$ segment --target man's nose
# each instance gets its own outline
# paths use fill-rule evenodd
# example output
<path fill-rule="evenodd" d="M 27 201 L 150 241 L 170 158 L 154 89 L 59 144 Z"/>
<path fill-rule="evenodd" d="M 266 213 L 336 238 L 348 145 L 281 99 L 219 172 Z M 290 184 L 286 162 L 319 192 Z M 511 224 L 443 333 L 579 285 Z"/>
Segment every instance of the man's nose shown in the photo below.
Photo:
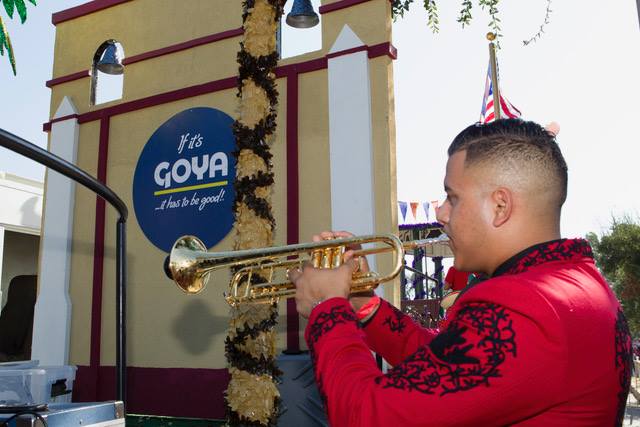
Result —
<path fill-rule="evenodd" d="M 444 225 L 444 224 L 448 223 L 449 217 L 449 213 L 448 204 L 445 200 L 444 204 L 435 208 L 436 216 L 437 221 L 442 224 Z"/>

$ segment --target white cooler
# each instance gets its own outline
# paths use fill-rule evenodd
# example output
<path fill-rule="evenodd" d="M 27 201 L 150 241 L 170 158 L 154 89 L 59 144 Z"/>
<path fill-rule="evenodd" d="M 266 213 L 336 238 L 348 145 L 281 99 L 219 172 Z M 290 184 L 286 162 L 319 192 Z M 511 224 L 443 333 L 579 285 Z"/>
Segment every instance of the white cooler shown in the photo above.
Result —
<path fill-rule="evenodd" d="M 70 403 L 77 367 L 73 366 L 39 366 L 37 361 L 28 361 L 28 362 L 0 364 L 0 409 L 18 405 L 38 405 L 50 403 Z"/>

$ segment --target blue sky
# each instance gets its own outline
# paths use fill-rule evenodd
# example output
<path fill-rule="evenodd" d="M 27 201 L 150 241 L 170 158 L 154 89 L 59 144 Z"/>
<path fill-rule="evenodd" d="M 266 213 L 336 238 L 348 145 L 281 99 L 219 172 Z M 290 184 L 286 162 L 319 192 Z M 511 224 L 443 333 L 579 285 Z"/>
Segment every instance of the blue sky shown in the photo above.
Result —
<path fill-rule="evenodd" d="M 609 223 L 612 214 L 629 213 L 636 216 L 640 211 L 640 191 L 634 188 L 640 180 L 638 137 L 635 124 L 640 116 L 640 29 L 635 1 L 627 0 L 605 3 L 553 0 L 551 20 L 542 38 L 526 48 L 521 42 L 535 34 L 544 18 L 547 0 L 503 1 L 501 6 L 503 33 L 502 48 L 498 53 L 502 92 L 523 114 L 523 118 L 545 123 L 556 121 L 562 126 L 558 140 L 569 165 L 569 194 L 562 219 L 563 235 L 580 236 L 589 231 L 599 231 Z M 479 118 L 488 59 L 486 13 L 474 7 L 474 22 L 463 30 L 456 21 L 460 0 L 439 0 L 440 34 L 433 34 L 426 28 L 426 14 L 418 0 L 409 13 L 394 24 L 393 42 L 400 54 L 394 64 L 394 82 L 397 134 L 398 198 L 405 201 L 428 201 L 443 198 L 442 184 L 447 146 L 456 133 Z M 12 36 L 18 64 L 18 77 L 13 77 L 6 57 L 0 58 L 0 84 L 3 90 L 0 105 L 0 127 L 43 146 L 47 143 L 41 125 L 48 120 L 50 90 L 43 85 L 51 76 L 55 29 L 51 23 L 51 13 L 85 3 L 85 0 L 40 0 L 37 8 L 29 4 L 29 17 L 25 25 L 5 20 Z M 319 48 L 319 30 L 287 30 L 283 34 L 285 56 Z M 0 170 L 36 179 L 44 177 L 42 167 L 0 148 Z"/>

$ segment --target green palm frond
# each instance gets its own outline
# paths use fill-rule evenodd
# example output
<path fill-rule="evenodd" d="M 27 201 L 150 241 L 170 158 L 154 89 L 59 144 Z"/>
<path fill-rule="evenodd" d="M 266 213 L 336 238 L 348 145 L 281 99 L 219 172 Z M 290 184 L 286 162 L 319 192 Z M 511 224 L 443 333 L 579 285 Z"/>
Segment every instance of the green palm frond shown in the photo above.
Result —
<path fill-rule="evenodd" d="M 27 16 L 27 12 L 26 5 L 23 0 L 14 0 L 16 8 L 20 17 L 21 23 L 25 23 Z"/>
<path fill-rule="evenodd" d="M 2 2 L 6 11 L 10 18 L 13 18 L 14 8 L 14 4 L 13 0 L 2 0 Z"/>
<path fill-rule="evenodd" d="M 4 56 L 5 49 L 9 60 L 14 74 L 16 76 L 16 65 L 14 53 L 9 35 L 1 16 L 0 17 L 0 55 Z M 2 4 L 9 18 L 12 19 L 16 10 L 23 25 L 27 18 L 27 8 L 24 0 L 2 0 Z M 35 5 L 37 5 L 36 0 L 26 0 Z"/>
<path fill-rule="evenodd" d="M 8 58 L 12 66 L 13 74 L 16 75 L 16 71 L 15 58 L 13 52 L 9 35 L 0 16 L 0 55 L 4 55 L 5 48 L 6 50 Z"/>

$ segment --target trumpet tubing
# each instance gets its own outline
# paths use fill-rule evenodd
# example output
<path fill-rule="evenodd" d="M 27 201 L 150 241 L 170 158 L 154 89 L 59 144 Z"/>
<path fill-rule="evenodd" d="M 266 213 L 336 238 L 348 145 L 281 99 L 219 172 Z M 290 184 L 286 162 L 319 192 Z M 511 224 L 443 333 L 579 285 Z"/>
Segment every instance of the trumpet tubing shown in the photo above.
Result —
<path fill-rule="evenodd" d="M 268 270 L 267 275 L 268 277 L 265 283 L 253 283 L 252 278 L 255 273 L 263 277 L 266 275 L 260 274 L 260 267 L 246 267 L 236 272 L 232 277 L 229 292 L 225 297 L 226 301 L 233 306 L 237 304 L 249 302 L 259 302 L 270 303 L 275 302 L 281 298 L 290 298 L 295 296 L 295 286 L 290 280 L 273 281 L 273 271 L 271 266 L 264 267 L 264 270 Z M 352 277 L 351 292 L 363 292 L 375 289 L 382 282 L 378 273 L 374 272 L 355 272 Z M 299 262 L 291 263 L 290 269 L 300 266 Z M 286 268 L 283 266 L 278 266 L 278 268 Z M 328 268 L 337 268 L 335 267 L 325 267 Z M 395 278 L 397 274 L 393 273 Z"/>
<path fill-rule="evenodd" d="M 355 250 L 353 256 L 357 257 L 390 252 L 393 256 L 393 268 L 387 273 L 355 271 L 352 280 L 351 291 L 360 292 L 375 289 L 379 284 L 390 281 L 398 276 L 403 267 L 405 250 L 447 241 L 432 239 L 402 243 L 397 236 L 390 234 L 380 234 L 337 239 L 267 248 L 213 253 L 207 251 L 205 245 L 194 236 L 184 236 L 177 240 L 173 247 L 165 269 L 180 289 L 189 294 L 199 293 L 206 286 L 211 272 L 223 268 L 230 267 L 236 270 L 232 278 L 225 298 L 231 306 L 246 302 L 272 303 L 281 298 L 288 298 L 295 295 L 295 286 L 287 279 L 277 279 L 278 276 L 292 268 L 299 268 L 307 261 L 317 268 L 336 268 L 344 262 L 344 256 L 348 247 L 366 244 L 374 244 L 378 246 Z"/>

